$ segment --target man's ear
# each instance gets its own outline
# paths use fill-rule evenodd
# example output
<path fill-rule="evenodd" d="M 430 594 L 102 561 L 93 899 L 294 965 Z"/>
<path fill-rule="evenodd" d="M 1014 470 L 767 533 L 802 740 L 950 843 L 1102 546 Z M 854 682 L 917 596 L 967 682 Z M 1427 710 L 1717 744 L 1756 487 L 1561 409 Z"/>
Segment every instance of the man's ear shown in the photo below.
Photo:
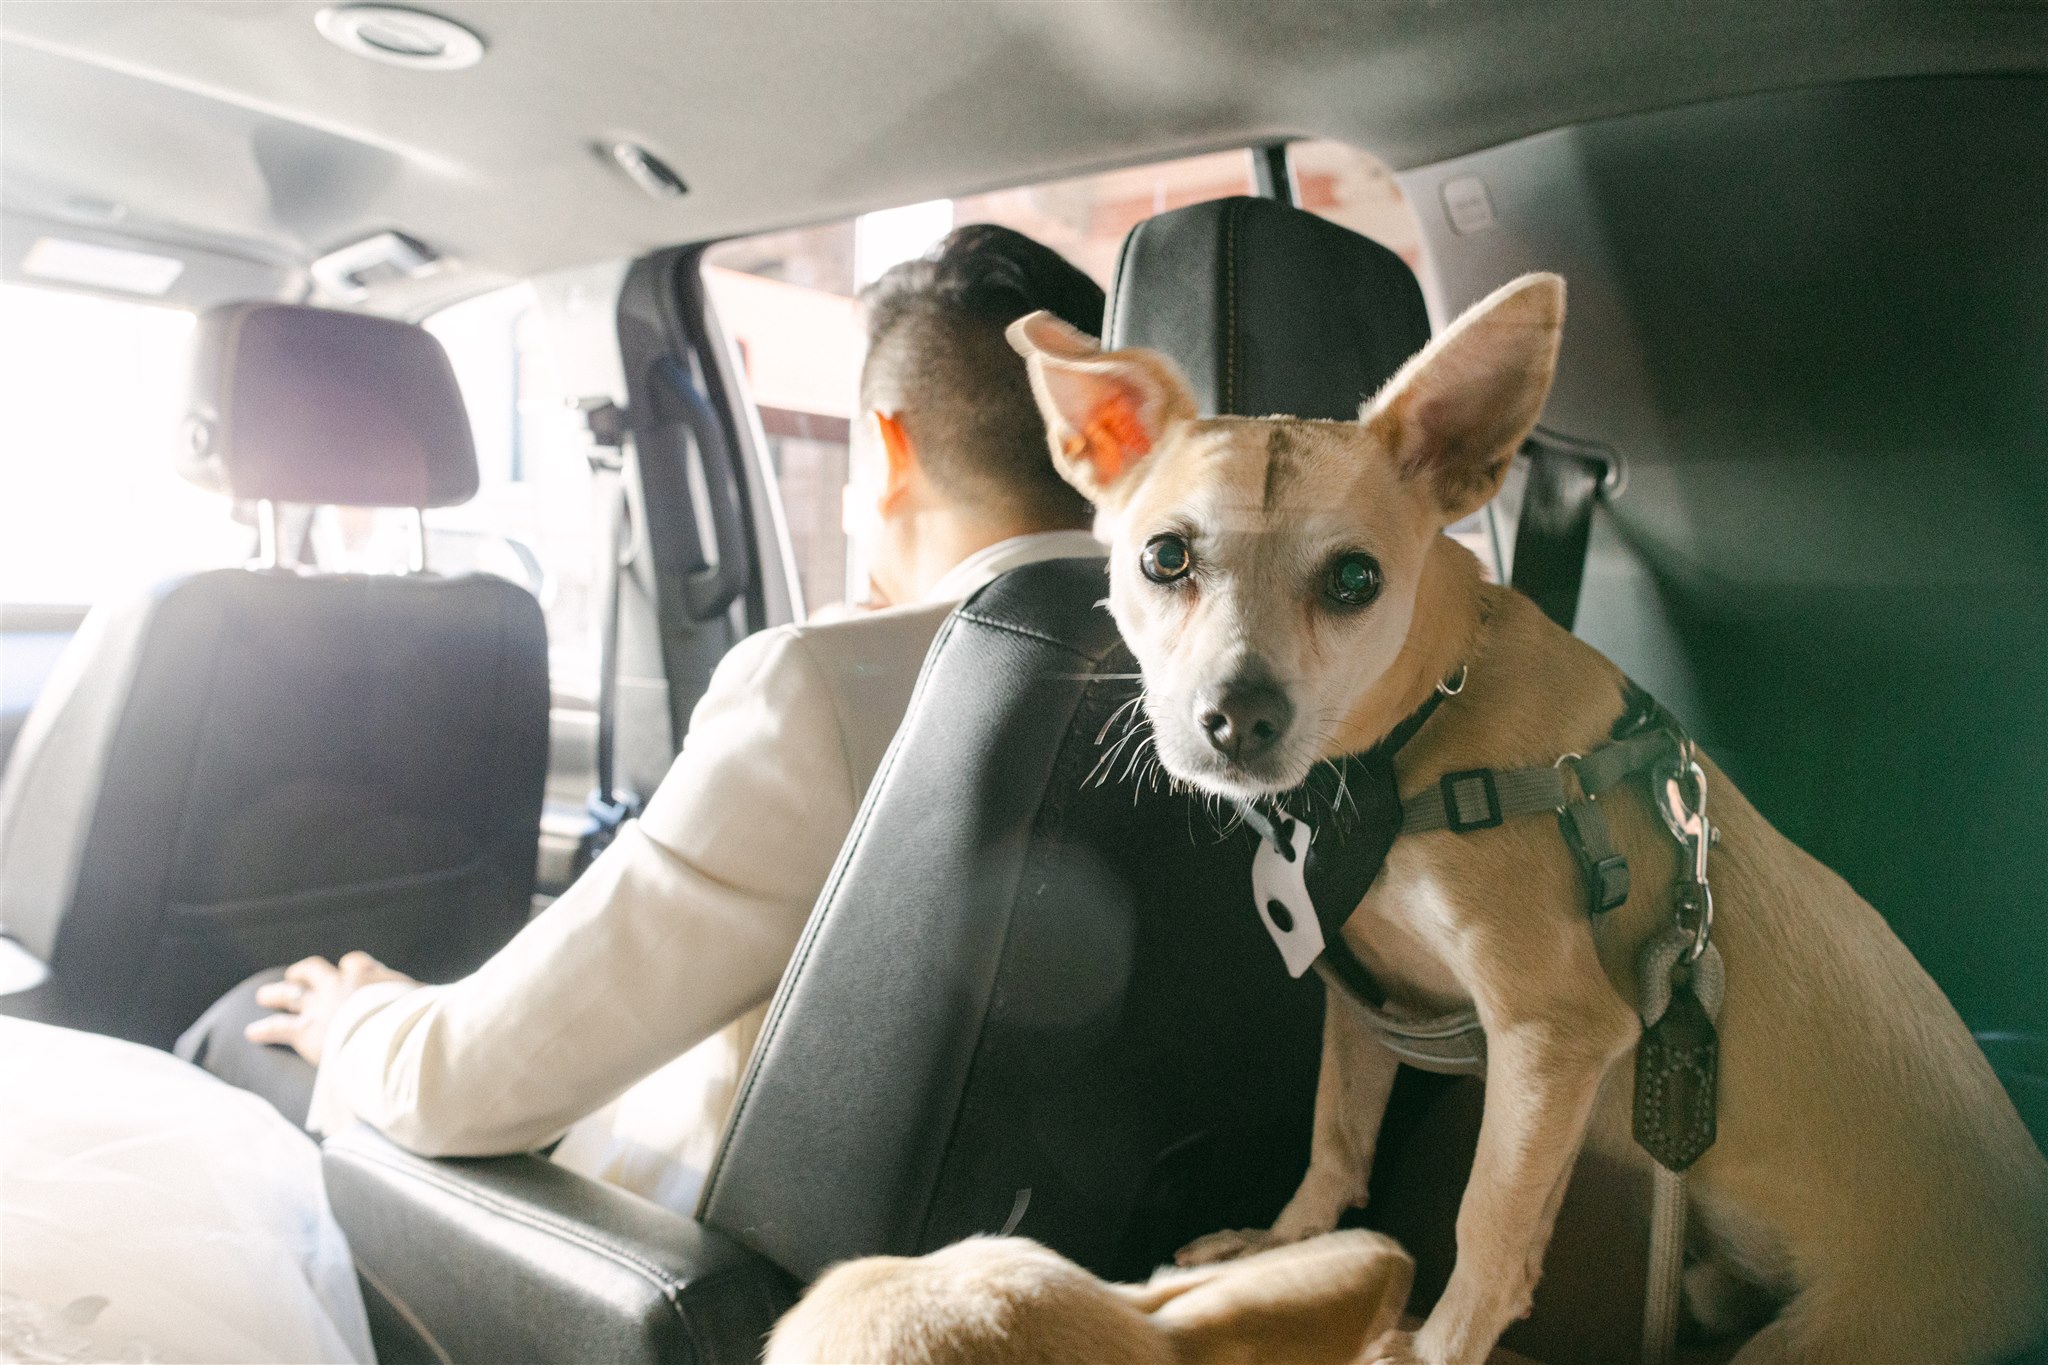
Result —
<path fill-rule="evenodd" d="M 1453 523 L 1482 507 L 1498 491 L 1513 457 L 1539 417 L 1554 375 L 1565 310 L 1565 282 L 1555 274 L 1529 274 L 1509 283 L 1466 311 L 1445 332 L 1403 366 L 1361 413 L 1361 420 L 1385 441 L 1404 477 L 1425 479 L 1444 526 Z"/>
<path fill-rule="evenodd" d="M 912 440 L 899 414 L 873 411 L 870 415 L 876 424 L 878 439 L 884 453 L 885 465 L 883 486 L 880 501 L 885 510 L 906 495 L 917 463 Z"/>
<path fill-rule="evenodd" d="M 1013 322 L 1006 333 L 1012 346 L 1025 358 L 1033 390 L 1045 420 L 1055 469 L 1097 507 L 1120 500 L 1132 485 L 1130 477 L 1171 425 L 1195 417 L 1195 403 L 1186 381 L 1167 357 L 1139 348 L 1104 353 L 1095 341 L 1043 310 Z"/>

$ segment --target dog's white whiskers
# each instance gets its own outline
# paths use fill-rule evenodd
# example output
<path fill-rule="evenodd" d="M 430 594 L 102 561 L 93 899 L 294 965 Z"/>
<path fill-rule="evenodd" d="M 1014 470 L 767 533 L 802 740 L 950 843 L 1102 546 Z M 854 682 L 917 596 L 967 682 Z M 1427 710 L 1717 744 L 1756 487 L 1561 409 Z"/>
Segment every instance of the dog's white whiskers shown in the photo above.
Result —
<path fill-rule="evenodd" d="M 1143 690 L 1114 709 L 1099 731 L 1095 741 L 1098 745 L 1102 743 L 1111 727 L 1115 725 L 1118 719 L 1126 716 L 1144 700 Z"/>

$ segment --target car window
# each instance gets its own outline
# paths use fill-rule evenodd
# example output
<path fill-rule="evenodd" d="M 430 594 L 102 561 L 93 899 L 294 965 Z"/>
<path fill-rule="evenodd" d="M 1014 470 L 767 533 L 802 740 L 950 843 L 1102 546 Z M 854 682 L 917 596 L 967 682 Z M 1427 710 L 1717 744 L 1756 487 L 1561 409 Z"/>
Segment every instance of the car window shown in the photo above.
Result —
<path fill-rule="evenodd" d="M 616 342 L 610 330 L 619 274 L 617 267 L 599 267 L 501 289 L 446 308 L 423 322 L 447 350 L 467 407 L 478 455 L 480 492 L 468 503 L 427 513 L 430 565 L 444 573 L 493 572 L 529 586 L 541 600 L 547 622 L 553 685 L 558 692 L 595 697 L 603 585 L 598 582 L 600 540 L 608 523 L 588 461 L 591 441 L 577 402 L 586 397 L 616 397 Z"/>
<path fill-rule="evenodd" d="M 988 221 L 1015 228 L 1058 250 L 1107 287 L 1123 237 L 1141 220 L 1191 203 L 1253 192 L 1250 155 L 1232 151 L 870 213 L 852 220 L 728 241 L 705 253 L 704 273 L 711 300 L 739 355 L 776 471 L 806 604 L 812 612 L 862 597 L 866 578 L 858 544 L 849 541 L 843 511 L 863 337 L 858 291 L 892 265 L 920 255 L 954 227 Z M 1378 241 L 1421 270 L 1421 231 L 1389 168 L 1370 154 L 1336 141 L 1293 143 L 1289 160 L 1302 206 Z M 1496 577 L 1499 565 L 1489 517 L 1482 515 L 1454 529 Z"/>
<path fill-rule="evenodd" d="M 0 284 L 0 603 L 85 607 L 166 576 L 245 563 L 256 547 L 251 511 L 176 475 L 171 458 L 183 413 L 192 313 L 23 284 Z M 493 572 L 531 587 L 545 606 L 557 687 L 595 694 L 597 538 L 602 524 L 587 463 L 588 438 L 574 399 L 615 393 L 615 346 L 609 331 L 618 270 L 614 267 L 509 287 L 447 308 L 426 323 L 448 350 L 469 411 L 480 467 L 480 493 L 466 505 L 427 512 L 430 567 L 443 573 Z M 332 571 L 390 571 L 408 562 L 409 513 L 324 507 L 305 519 L 305 558 Z M 601 352 L 597 368 L 562 361 L 563 337 Z"/>
<path fill-rule="evenodd" d="M 1304 208 L 1394 250 L 1422 279 L 1427 279 L 1420 224 L 1388 165 L 1369 153 L 1335 140 L 1311 140 L 1289 144 L 1289 161 L 1297 202 Z M 1519 460 L 1500 496 L 1493 503 L 1449 528 L 1448 533 L 1477 556 L 1487 577 L 1496 583 L 1505 579 L 1526 472 Z"/>
<path fill-rule="evenodd" d="M 1308 140 L 1289 144 L 1289 162 L 1297 201 L 1302 208 L 1335 222 L 1396 252 L 1419 276 L 1424 270 L 1421 228 L 1390 167 L 1373 154 L 1335 140 Z"/>
<path fill-rule="evenodd" d="M 237 520 L 229 501 L 184 482 L 172 469 L 186 379 L 186 352 L 195 318 L 186 311 L 60 290 L 0 283 L 0 603 L 84 607 L 170 573 L 229 565 L 247 560 L 255 545 L 253 522 Z"/>
<path fill-rule="evenodd" d="M 713 305 L 737 348 L 778 480 L 807 608 L 812 612 L 864 596 L 866 575 L 858 544 L 850 543 L 843 516 L 850 433 L 864 342 L 857 292 L 894 264 L 917 257 L 955 227 L 987 221 L 1015 228 L 1051 246 L 1107 286 L 1121 239 L 1135 223 L 1165 209 L 1251 191 L 1250 158 L 1241 151 L 1207 155 L 1026 187 L 899 207 L 832 224 L 724 242 L 706 253 L 704 274 Z"/>

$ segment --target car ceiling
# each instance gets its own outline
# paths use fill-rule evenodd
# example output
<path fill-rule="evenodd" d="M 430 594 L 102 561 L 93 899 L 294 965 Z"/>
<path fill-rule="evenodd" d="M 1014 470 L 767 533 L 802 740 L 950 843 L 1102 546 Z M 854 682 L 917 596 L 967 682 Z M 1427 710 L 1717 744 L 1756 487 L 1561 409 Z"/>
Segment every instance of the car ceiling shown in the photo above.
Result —
<path fill-rule="evenodd" d="M 1553 127 L 1744 92 L 1876 77 L 2048 69 L 2048 0 L 1974 4 L 1542 3 L 984 3 L 443 3 L 431 7 L 483 36 L 485 59 L 464 72 L 415 71 L 363 60 L 319 37 L 312 3 L 9 3 L 0 9 L 0 183 L 8 213 L 106 238 L 170 242 L 284 272 L 342 244 L 390 227 L 414 235 L 457 263 L 428 292 L 469 293 L 487 282 L 656 248 L 1284 135 L 1339 136 L 1406 169 Z M 684 198 L 658 202 L 624 177 L 595 147 L 621 137 L 653 149 L 689 182 Z M 417 309 L 424 299 L 401 294 L 382 306 Z"/>

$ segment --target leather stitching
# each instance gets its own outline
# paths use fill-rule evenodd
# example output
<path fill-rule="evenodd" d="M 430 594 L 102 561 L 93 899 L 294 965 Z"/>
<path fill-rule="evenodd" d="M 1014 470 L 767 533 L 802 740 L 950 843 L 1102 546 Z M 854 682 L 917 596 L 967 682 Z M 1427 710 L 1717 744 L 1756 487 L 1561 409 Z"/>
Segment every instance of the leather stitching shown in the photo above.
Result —
<path fill-rule="evenodd" d="M 379 1167 L 435 1187 L 443 1193 L 491 1211 L 514 1222 L 560 1235 L 563 1239 L 611 1259 L 623 1267 L 635 1270 L 660 1292 L 681 1317 L 680 1292 L 689 1285 L 658 1264 L 628 1248 L 611 1243 L 585 1227 L 553 1217 L 476 1186 L 459 1183 L 440 1174 L 430 1165 L 398 1162 L 373 1153 L 353 1149 L 334 1154 L 339 1158 Z"/>
<path fill-rule="evenodd" d="M 985 616 L 965 605 L 948 617 L 933 641 L 899 728 L 870 784 L 845 843 L 817 903 L 820 908 L 809 919 L 764 1020 L 717 1153 L 707 1173 L 696 1208 L 697 1217 L 704 1218 L 714 1196 L 733 1133 L 738 1130 L 748 1110 L 759 1074 L 777 1039 L 791 999 L 837 900 L 851 861 L 849 854 L 858 846 L 892 776 L 904 734 L 908 733 L 921 705 L 937 661 L 961 621 L 1054 645 L 1092 665 L 1100 661 L 1065 641 L 1030 628 Z"/>
<path fill-rule="evenodd" d="M 1238 338 L 1236 306 L 1237 260 L 1235 249 L 1237 222 L 1243 210 L 1243 201 L 1231 203 L 1225 216 L 1224 259 L 1225 331 L 1225 388 L 1221 415 L 1235 413 L 1237 405 L 1236 381 Z"/>
<path fill-rule="evenodd" d="M 1008 621 L 984 616 L 964 608 L 955 613 L 957 617 L 968 621 L 1013 635 L 1053 645 L 1086 661 L 1095 662 L 1095 657 L 1056 636 Z"/>
<path fill-rule="evenodd" d="M 1028 828 L 1026 852 L 1006 907 L 1006 918 L 997 955 L 997 982 L 983 1013 L 984 1029 L 971 1052 L 961 1090 L 961 1099 L 972 1093 L 990 1047 L 985 1025 L 997 1008 L 1003 963 L 1008 959 L 1019 908 L 1025 898 L 1024 887 L 1046 883 L 1045 867 L 1055 859 L 1047 836 L 1060 825 L 1070 804 L 1080 795 L 1086 770 L 1082 763 L 1093 763 L 1092 747 L 1076 743 L 1114 709 L 1109 703 L 1119 692 L 1116 679 L 1085 679 L 1050 769 L 1045 790 Z M 959 1129 L 967 1107 L 956 1104 L 938 1168 L 943 1172 L 957 1150 Z M 927 1193 L 919 1221 L 921 1242 L 930 1243 L 933 1211 L 943 1189 L 936 1181 Z M 1120 642 L 1095 662 L 1100 663 L 1120 654 L 1128 658 L 1128 649 Z M 1038 633 L 990 623 L 1041 640 L 1063 643 Z"/>
<path fill-rule="evenodd" d="M 710 1206 L 733 1133 L 737 1131 L 748 1108 L 761 1068 L 777 1037 L 790 1000 L 836 900 L 851 860 L 847 855 L 857 845 L 878 803 L 877 793 L 883 790 L 894 769 L 902 735 L 907 731 L 925 692 L 935 659 L 965 613 L 963 609 L 948 617 L 933 641 L 901 723 L 868 790 L 818 903 L 821 908 L 810 917 L 769 1008 L 715 1157 L 707 1173 L 695 1211 L 701 1219 Z"/>
<path fill-rule="evenodd" d="M 1129 232 L 1121 245 L 1112 279 L 1115 292 L 1109 299 L 1103 329 L 1104 345 L 1116 345 L 1119 333 L 1117 326 L 1127 294 L 1123 286 L 1128 262 L 1134 253 L 1135 245 L 1144 225 L 1140 224 Z"/>
<path fill-rule="evenodd" d="M 400 1295 L 356 1258 L 352 1258 L 354 1268 L 401 1318 L 411 1330 L 415 1332 L 441 1365 L 454 1365 L 454 1359 L 429 1327 Z"/>

